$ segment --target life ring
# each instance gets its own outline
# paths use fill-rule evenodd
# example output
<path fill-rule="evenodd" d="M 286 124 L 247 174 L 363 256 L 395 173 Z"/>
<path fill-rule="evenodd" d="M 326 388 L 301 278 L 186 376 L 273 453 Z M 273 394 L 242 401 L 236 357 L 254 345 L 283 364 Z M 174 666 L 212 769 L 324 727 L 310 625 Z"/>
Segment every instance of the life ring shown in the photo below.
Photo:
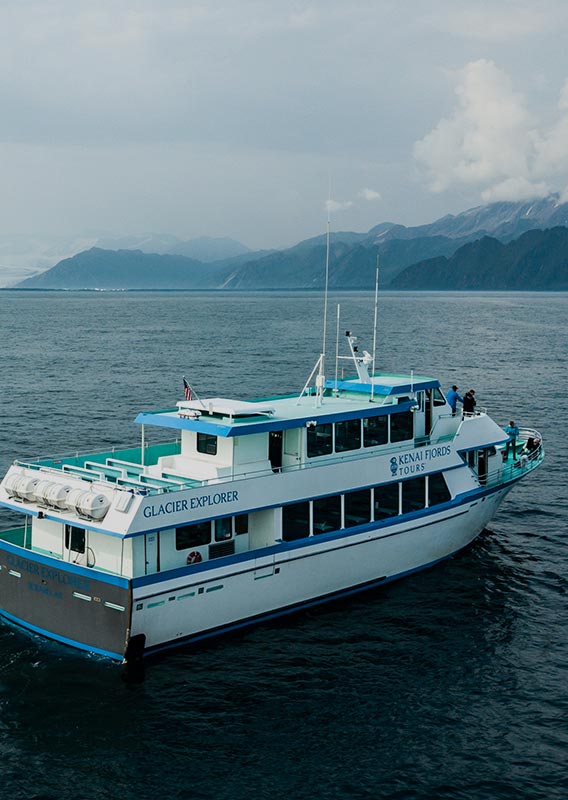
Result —
<path fill-rule="evenodd" d="M 188 555 L 186 561 L 186 565 L 190 565 L 198 563 L 202 561 L 202 557 L 199 551 L 191 551 Z"/>

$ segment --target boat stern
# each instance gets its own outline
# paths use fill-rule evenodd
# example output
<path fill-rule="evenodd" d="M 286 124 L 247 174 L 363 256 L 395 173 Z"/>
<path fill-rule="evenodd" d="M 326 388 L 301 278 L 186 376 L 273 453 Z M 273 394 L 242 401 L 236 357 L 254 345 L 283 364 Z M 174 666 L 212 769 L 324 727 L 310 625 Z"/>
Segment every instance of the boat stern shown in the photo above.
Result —
<path fill-rule="evenodd" d="M 123 659 L 129 635 L 131 614 L 131 591 L 128 580 L 116 576 L 96 574 L 91 570 L 31 552 L 14 543 L 25 534 L 23 528 L 1 533 L 0 546 L 0 614 L 8 620 L 28 630 L 72 646 L 118 660 Z"/>

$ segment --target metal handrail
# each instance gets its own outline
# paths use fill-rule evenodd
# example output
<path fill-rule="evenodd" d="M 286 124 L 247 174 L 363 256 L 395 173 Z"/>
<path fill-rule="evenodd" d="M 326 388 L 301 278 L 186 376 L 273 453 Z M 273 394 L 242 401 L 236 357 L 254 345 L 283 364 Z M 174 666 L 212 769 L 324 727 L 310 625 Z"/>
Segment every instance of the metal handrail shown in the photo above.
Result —
<path fill-rule="evenodd" d="M 522 428 L 517 439 L 517 443 L 523 442 L 521 449 L 515 461 L 511 462 L 503 462 L 497 469 L 487 473 L 484 480 L 479 482 L 484 485 L 493 486 L 507 481 L 520 474 L 527 473 L 538 466 L 542 461 L 544 457 L 544 451 L 542 435 L 536 429 L 526 428 Z M 532 439 L 539 442 L 537 447 L 533 450 L 529 451 L 525 450 L 528 440 Z M 505 446 L 499 451 L 502 452 Z"/>
<path fill-rule="evenodd" d="M 371 450 L 366 452 L 361 449 L 342 455 L 315 461 L 306 461 L 281 467 L 279 472 L 285 473 L 354 461 L 385 455 L 401 451 L 399 443 L 382 446 L 381 451 Z M 271 467 L 252 471 L 201 480 L 187 477 L 196 485 L 192 488 L 201 488 L 212 484 L 217 485 L 273 475 L 274 471 Z M 96 483 L 108 483 L 111 488 L 123 491 L 128 491 L 152 496 L 186 490 L 187 486 L 175 485 L 156 488 L 140 486 L 139 490 L 132 487 L 122 487 L 114 482 L 103 480 Z M 529 469 L 523 464 L 523 470 L 528 471 L 538 464 L 544 454 L 541 435 L 536 429 L 522 428 L 518 440 L 526 441 L 531 437 L 540 441 L 540 446 L 527 457 L 527 464 L 531 464 Z M 61 475 L 61 470 L 54 466 L 47 466 L 37 462 L 28 462 L 16 460 L 13 465 L 29 469 L 41 469 L 41 471 Z M 513 464 L 502 464 L 498 469 L 486 474 L 483 484 L 488 485 L 496 477 L 495 483 L 502 482 L 504 470 L 512 470 Z M 82 453 L 80 457 L 101 454 L 92 452 Z M 443 439 L 434 440 L 430 439 L 430 444 L 434 444 Z M 470 416 L 478 416 L 484 413 L 480 411 Z M 521 466 L 520 462 L 516 468 L 516 475 Z M 45 459 L 52 461 L 59 460 L 59 456 L 53 459 Z M 166 442 L 157 445 L 171 444 L 174 442 Z M 136 448 L 121 447 L 120 450 Z M 62 458 L 76 457 L 76 455 L 68 456 Z"/>

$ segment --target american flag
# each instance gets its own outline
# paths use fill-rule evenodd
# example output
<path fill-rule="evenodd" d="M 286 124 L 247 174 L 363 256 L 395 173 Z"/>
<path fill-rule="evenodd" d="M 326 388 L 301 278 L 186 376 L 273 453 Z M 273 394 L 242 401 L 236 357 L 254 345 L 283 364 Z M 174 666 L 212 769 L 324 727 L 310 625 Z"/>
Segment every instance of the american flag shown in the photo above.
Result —
<path fill-rule="evenodd" d="M 189 401 L 193 400 L 193 394 L 192 390 L 185 377 L 183 377 L 183 383 L 184 395 L 186 400 Z"/>

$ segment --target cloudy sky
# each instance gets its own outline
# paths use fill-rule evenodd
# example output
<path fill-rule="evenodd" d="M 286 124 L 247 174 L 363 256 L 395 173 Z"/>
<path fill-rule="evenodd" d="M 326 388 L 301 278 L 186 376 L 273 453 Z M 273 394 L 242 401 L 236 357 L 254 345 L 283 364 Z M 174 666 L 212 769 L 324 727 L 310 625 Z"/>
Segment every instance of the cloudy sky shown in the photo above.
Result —
<path fill-rule="evenodd" d="M 461 0 L 295 0 L 210 0 L 203 2 L 168 0 L 28 0 L 0 1 L 0 232 L 3 236 L 34 235 L 76 236 L 98 232 L 121 234 L 168 232 L 183 237 L 229 235 L 254 248 L 288 245 L 324 230 L 329 181 L 332 188 L 332 226 L 336 229 L 365 230 L 384 219 L 413 225 L 497 199 L 522 199 L 568 188 L 568 3 L 555 1 Z"/>

